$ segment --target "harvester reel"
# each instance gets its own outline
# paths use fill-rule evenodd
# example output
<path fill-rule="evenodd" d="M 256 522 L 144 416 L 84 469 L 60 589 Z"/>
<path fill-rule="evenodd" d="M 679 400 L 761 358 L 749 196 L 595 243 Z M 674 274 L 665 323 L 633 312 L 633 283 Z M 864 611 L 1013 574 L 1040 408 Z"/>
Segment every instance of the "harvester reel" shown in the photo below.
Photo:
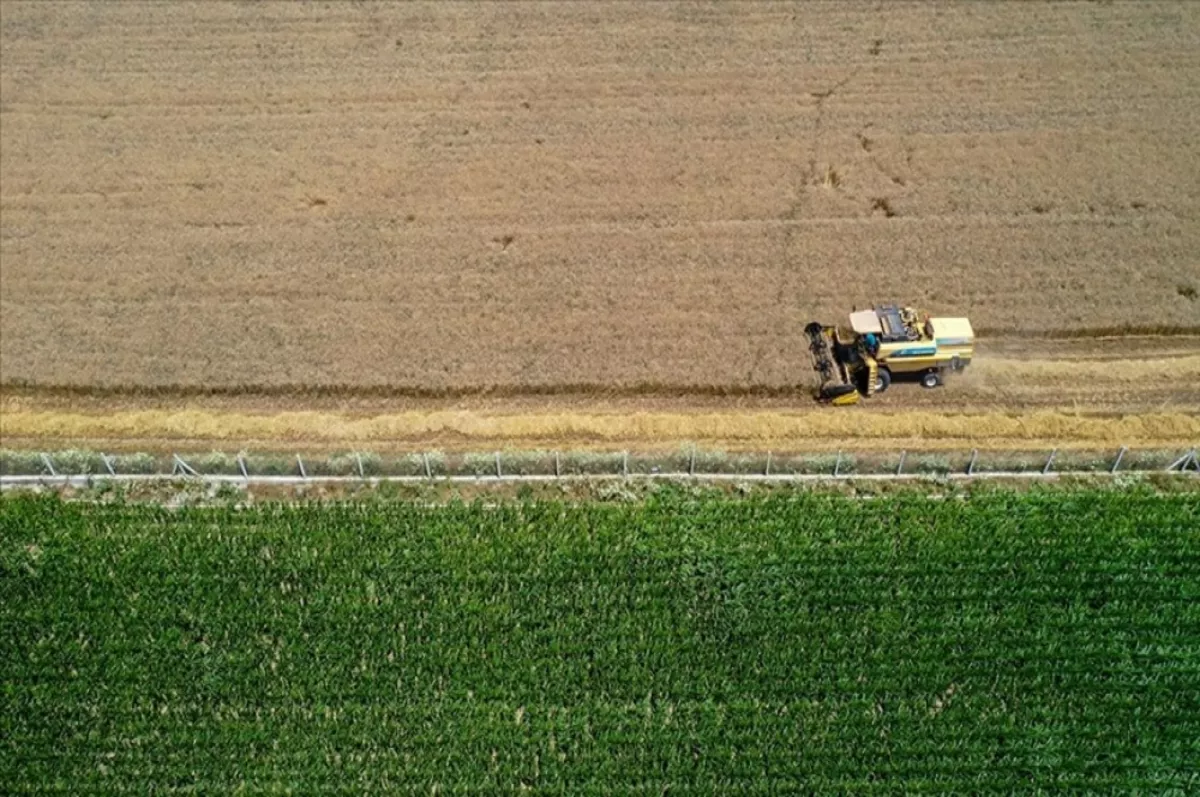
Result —
<path fill-rule="evenodd" d="M 820 399 L 836 405 L 854 404 L 858 401 L 860 393 L 855 385 L 845 380 L 838 364 L 832 344 L 822 325 L 818 322 L 812 322 L 805 327 L 805 332 L 810 341 L 809 348 L 813 358 L 814 369 L 821 374 L 822 383 L 816 395 Z"/>
<path fill-rule="evenodd" d="M 824 332 L 822 325 L 818 322 L 812 322 L 805 327 L 805 333 L 810 341 L 809 347 L 814 363 L 814 369 L 821 374 L 823 382 L 839 382 L 838 370 L 829 341 Z"/>

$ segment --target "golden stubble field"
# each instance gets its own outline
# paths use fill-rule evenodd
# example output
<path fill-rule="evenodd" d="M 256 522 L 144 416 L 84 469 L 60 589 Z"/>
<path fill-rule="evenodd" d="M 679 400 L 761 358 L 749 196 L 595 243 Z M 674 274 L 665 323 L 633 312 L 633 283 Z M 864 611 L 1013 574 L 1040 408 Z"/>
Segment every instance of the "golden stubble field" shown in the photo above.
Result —
<path fill-rule="evenodd" d="M 44 2 L 0 2 L 0 381 L 7 439 L 54 435 L 71 411 L 349 412 L 348 418 L 414 411 L 730 412 L 797 409 L 811 376 L 800 328 L 882 299 L 897 299 L 972 318 L 981 335 L 981 360 L 967 378 L 933 396 L 900 390 L 876 407 L 936 413 L 1041 411 L 1166 413 L 1196 432 L 1200 337 L 1200 5 L 1188 3 L 808 3 L 320 4 Z M 315 437 L 332 422 L 309 416 Z M 476 398 L 450 406 L 433 396 Z M 543 433 L 562 425 L 544 414 Z"/>

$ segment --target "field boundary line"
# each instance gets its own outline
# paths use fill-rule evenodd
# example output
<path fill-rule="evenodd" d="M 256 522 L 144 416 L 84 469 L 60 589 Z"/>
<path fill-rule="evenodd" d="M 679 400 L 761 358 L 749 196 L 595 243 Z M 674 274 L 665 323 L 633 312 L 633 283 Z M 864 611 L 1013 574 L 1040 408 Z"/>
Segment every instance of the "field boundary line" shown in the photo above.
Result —
<path fill-rule="evenodd" d="M 568 474 L 436 475 L 431 477 L 406 475 L 356 476 L 324 475 L 236 475 L 220 474 L 200 475 L 156 474 L 12 475 L 0 476 L 0 491 L 34 486 L 53 487 L 89 487 L 106 483 L 200 483 L 216 485 L 282 485 L 357 484 L 370 486 L 387 483 L 410 484 L 464 484 L 647 481 L 782 483 L 828 483 L 862 481 L 901 482 L 977 481 L 984 480 L 1031 480 L 1046 481 L 1072 477 L 1115 478 L 1170 473 L 1200 475 L 1196 470 L 1129 470 L 1116 473 L 1100 471 L 1019 471 L 933 474 L 929 473 L 809 474 L 719 473 L 694 473 L 678 472 L 660 473 Z"/>
<path fill-rule="evenodd" d="M 302 456 L 213 452 L 191 462 L 176 452 L 158 459 L 148 454 L 135 454 L 126 459 L 100 451 L 0 451 L 0 489 L 43 486 L 81 487 L 109 483 L 186 483 L 260 485 L 427 483 L 451 484 L 593 482 L 667 480 L 761 483 L 802 483 L 807 482 L 1044 479 L 1093 476 L 1108 477 L 1162 473 L 1200 475 L 1198 448 L 1141 451 L 1136 461 L 1129 462 L 1130 448 L 1122 445 L 1112 457 L 1058 462 L 1059 449 L 995 458 L 983 457 L 980 448 L 972 448 L 965 462 L 940 455 L 921 455 L 916 467 L 906 468 L 913 452 L 907 449 L 860 459 L 839 450 L 835 456 L 799 451 L 778 460 L 776 451 L 731 456 L 719 451 L 701 453 L 693 443 L 684 446 L 674 455 L 643 455 L 635 462 L 629 450 L 598 455 L 568 451 L 566 468 L 562 451 L 495 451 L 448 458 L 441 452 L 411 452 L 389 461 L 370 452 L 356 451 L 306 463 Z"/>

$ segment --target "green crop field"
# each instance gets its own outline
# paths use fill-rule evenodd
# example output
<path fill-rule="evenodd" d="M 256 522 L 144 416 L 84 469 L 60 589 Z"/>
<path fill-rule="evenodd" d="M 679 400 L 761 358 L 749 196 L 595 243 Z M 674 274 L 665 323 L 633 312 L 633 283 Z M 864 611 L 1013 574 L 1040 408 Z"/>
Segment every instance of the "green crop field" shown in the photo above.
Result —
<path fill-rule="evenodd" d="M 815 495 L 721 499 L 669 494 L 629 505 L 526 503 L 424 507 L 398 503 L 173 509 L 11 497 L 0 502 L 0 791 L 336 791 L 638 793 L 1049 789 L 1192 791 L 1200 786 L 1200 505 L 1197 494 L 1065 490 L 941 500 L 913 495 L 864 500 Z"/>

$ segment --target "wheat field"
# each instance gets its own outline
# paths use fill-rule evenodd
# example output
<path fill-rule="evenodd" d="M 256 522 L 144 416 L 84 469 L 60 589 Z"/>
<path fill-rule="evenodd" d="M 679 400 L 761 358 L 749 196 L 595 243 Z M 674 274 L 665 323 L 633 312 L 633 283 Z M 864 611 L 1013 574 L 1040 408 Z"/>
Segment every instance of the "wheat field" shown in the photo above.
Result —
<path fill-rule="evenodd" d="M 438 389 L 574 385 L 795 386 L 807 369 L 799 330 L 810 318 L 839 319 L 853 307 L 892 297 L 971 318 L 983 336 L 1194 331 L 1200 324 L 1199 226 L 1200 6 L 1185 3 L 1073 4 L 311 4 L 5 2 L 0 19 L 0 374 L 4 385 L 245 388 L 297 385 Z"/>

